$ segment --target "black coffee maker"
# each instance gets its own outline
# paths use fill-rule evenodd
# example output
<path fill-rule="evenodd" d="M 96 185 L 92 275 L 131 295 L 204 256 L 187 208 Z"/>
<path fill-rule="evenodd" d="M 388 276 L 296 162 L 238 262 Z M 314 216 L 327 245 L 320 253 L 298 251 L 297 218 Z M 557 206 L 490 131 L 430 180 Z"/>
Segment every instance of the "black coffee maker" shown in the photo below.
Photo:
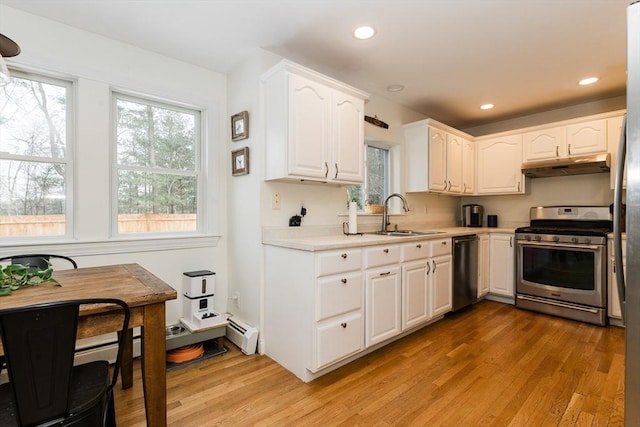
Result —
<path fill-rule="evenodd" d="M 476 204 L 467 204 L 462 206 L 462 222 L 464 227 L 482 227 L 483 223 L 484 210 L 483 206 Z"/>

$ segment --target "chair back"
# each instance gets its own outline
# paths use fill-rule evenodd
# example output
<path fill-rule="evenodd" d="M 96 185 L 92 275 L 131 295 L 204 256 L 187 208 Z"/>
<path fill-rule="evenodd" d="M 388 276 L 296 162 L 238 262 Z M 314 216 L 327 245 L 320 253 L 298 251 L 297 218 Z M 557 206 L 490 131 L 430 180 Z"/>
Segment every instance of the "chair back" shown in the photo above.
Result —
<path fill-rule="evenodd" d="M 20 425 L 34 425 L 66 417 L 69 411 L 70 395 L 79 309 L 83 304 L 119 304 L 124 310 L 122 331 L 127 331 L 130 313 L 127 304 L 118 299 L 82 299 L 33 305 L 25 307 L 0 310 L 0 333 L 7 361 L 9 377 Z M 118 355 L 111 384 L 112 388 L 117 378 L 123 346 L 119 341 Z"/>
<path fill-rule="evenodd" d="M 28 266 L 35 269 L 45 269 L 49 266 L 51 259 L 61 259 L 71 264 L 74 269 L 78 269 L 77 263 L 71 258 L 63 255 L 47 254 L 26 254 L 22 255 L 14 255 L 0 258 L 0 262 L 9 260 L 13 264 L 20 264 Z"/>

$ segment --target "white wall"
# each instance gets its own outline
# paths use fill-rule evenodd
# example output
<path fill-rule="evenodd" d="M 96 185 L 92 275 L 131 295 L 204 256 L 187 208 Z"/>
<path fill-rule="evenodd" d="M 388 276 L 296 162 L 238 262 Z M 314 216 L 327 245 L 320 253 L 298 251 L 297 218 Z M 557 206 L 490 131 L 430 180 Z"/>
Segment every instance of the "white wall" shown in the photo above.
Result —
<path fill-rule="evenodd" d="M 227 133 L 226 84 L 225 76 L 64 25 L 0 5 L 0 29 L 21 45 L 22 54 L 6 60 L 9 66 L 25 70 L 48 72 L 75 81 L 75 150 L 76 186 L 74 190 L 76 237 L 71 241 L 40 245 L 15 245 L 6 241 L 0 242 L 0 255 L 38 251 L 60 253 L 73 256 L 80 266 L 137 262 L 171 285 L 181 294 L 182 272 L 206 269 L 216 271 L 219 291 L 215 303 L 217 310 L 226 311 L 226 188 L 225 159 L 220 156 Z M 110 94 L 112 89 L 131 91 L 200 108 L 208 125 L 205 134 L 207 180 L 211 188 L 206 196 L 207 218 L 210 228 L 207 237 L 190 239 L 140 240 L 114 240 L 109 237 L 110 209 Z M 176 323 L 181 315 L 181 297 L 167 303 L 167 324 Z M 219 241 L 214 235 L 223 235 Z"/>

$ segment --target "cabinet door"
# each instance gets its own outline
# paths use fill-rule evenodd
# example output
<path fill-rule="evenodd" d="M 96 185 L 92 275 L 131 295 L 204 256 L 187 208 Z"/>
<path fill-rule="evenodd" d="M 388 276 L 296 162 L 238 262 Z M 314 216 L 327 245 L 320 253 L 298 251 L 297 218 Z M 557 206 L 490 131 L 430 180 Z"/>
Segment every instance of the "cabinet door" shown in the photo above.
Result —
<path fill-rule="evenodd" d="M 427 259 L 414 261 L 402 264 L 402 330 L 411 328 L 429 320 L 431 316 L 429 311 L 428 278 L 427 274 L 428 262 Z"/>
<path fill-rule="evenodd" d="M 522 156 L 522 139 L 521 135 L 513 135 L 504 137 L 480 141 L 477 146 L 478 152 L 478 194 L 511 194 L 524 192 L 524 177 L 521 172 Z"/>
<path fill-rule="evenodd" d="M 607 152 L 607 123 L 606 119 L 600 119 L 587 122 L 569 125 L 567 127 L 567 155 L 570 156 L 603 152 Z"/>
<path fill-rule="evenodd" d="M 452 257 L 449 255 L 431 259 L 431 268 L 430 275 L 431 285 L 432 317 L 440 316 L 452 310 Z"/>
<path fill-rule="evenodd" d="M 490 254 L 489 235 L 481 235 L 479 238 L 478 269 L 478 298 L 485 296 L 489 293 L 489 275 L 490 267 L 489 263 L 490 259 Z"/>
<path fill-rule="evenodd" d="M 447 165 L 446 160 L 446 154 L 447 144 L 446 140 L 447 134 L 446 132 L 429 126 L 429 147 L 428 145 L 429 157 L 428 171 L 429 177 L 429 191 L 445 191 L 448 185 L 447 180 L 446 169 Z"/>
<path fill-rule="evenodd" d="M 339 92 L 334 90 L 333 95 L 333 138 L 331 156 L 331 179 L 341 182 L 358 184 L 363 182 L 364 130 L 364 102 L 360 99 Z"/>
<path fill-rule="evenodd" d="M 451 134 L 447 134 L 446 172 L 447 180 L 447 185 L 446 192 L 461 193 L 462 191 L 462 166 L 463 144 L 462 138 Z"/>
<path fill-rule="evenodd" d="M 618 151 L 622 130 L 623 116 L 607 119 L 607 143 L 611 161 L 610 172 L 610 188 L 615 190 L 615 177 L 618 164 Z M 626 169 L 625 167 L 623 178 L 623 188 L 626 188 Z"/>
<path fill-rule="evenodd" d="M 401 285 L 400 268 L 396 265 L 366 271 L 366 330 L 365 334 L 367 347 L 379 343 L 400 333 L 401 331 Z"/>
<path fill-rule="evenodd" d="M 523 160 L 528 161 L 550 159 L 560 157 L 565 155 L 565 144 L 566 127 L 557 127 L 523 134 Z"/>
<path fill-rule="evenodd" d="M 514 238 L 514 234 L 491 234 L 490 239 L 490 293 L 504 296 L 514 298 L 515 266 L 514 261 L 515 257 Z"/>
<path fill-rule="evenodd" d="M 288 166 L 290 174 L 305 177 L 312 177 L 324 179 L 329 179 L 329 155 L 331 98 L 331 90 L 325 86 L 299 76 L 289 74 L 289 141 Z"/>
<path fill-rule="evenodd" d="M 473 194 L 475 191 L 475 142 L 468 140 L 463 140 L 462 167 L 462 193 L 467 194 Z"/>

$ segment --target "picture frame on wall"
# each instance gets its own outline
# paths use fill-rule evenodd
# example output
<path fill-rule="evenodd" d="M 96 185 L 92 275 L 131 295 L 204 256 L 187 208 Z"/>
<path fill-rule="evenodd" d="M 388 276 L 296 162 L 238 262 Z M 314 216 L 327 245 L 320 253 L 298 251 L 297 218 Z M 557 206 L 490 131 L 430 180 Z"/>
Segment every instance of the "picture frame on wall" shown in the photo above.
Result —
<path fill-rule="evenodd" d="M 242 112 L 235 114 L 231 116 L 231 127 L 232 141 L 236 141 L 248 138 L 249 136 L 249 118 L 248 111 L 242 111 Z"/>
<path fill-rule="evenodd" d="M 232 151 L 231 162 L 232 160 L 232 175 L 236 176 L 249 174 L 249 166 L 250 162 L 249 153 L 249 147 L 245 147 L 240 149 Z"/>

